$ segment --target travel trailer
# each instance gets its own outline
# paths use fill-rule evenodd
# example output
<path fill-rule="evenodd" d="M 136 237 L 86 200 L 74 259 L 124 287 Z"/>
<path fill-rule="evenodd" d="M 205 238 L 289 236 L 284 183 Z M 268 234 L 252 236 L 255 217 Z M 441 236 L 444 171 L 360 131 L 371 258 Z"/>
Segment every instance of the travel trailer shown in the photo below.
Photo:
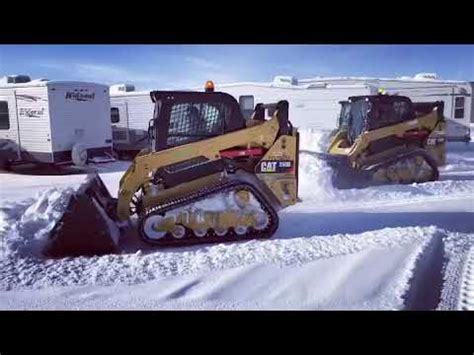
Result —
<path fill-rule="evenodd" d="M 239 102 L 244 112 L 252 113 L 254 105 L 261 102 L 276 102 L 280 100 L 287 100 L 289 103 L 289 114 L 292 119 L 293 125 L 303 128 L 314 128 L 318 129 L 331 130 L 337 128 L 338 118 L 340 107 L 339 102 L 345 100 L 350 96 L 367 95 L 376 94 L 377 88 L 370 85 L 362 84 L 355 84 L 329 85 L 316 83 L 314 84 L 300 85 L 295 78 L 291 77 L 277 76 L 272 83 L 267 83 L 247 82 L 231 84 L 216 84 L 215 90 L 228 93 L 235 97 Z"/>
<path fill-rule="evenodd" d="M 358 84 L 362 83 L 374 86 L 383 90 L 388 94 L 394 94 L 403 95 L 408 97 L 415 102 L 444 101 L 444 114 L 447 121 L 447 131 L 446 138 L 450 141 L 470 141 L 470 122 L 474 122 L 474 113 L 472 109 L 472 83 L 463 81 L 441 80 L 436 73 L 419 73 L 412 77 L 385 78 L 345 77 L 332 77 L 307 79 L 299 80 L 300 85 L 304 85 L 320 83 L 335 84 Z"/>
<path fill-rule="evenodd" d="M 280 100 L 288 100 L 290 104 L 290 113 L 293 123 L 298 126 L 331 129 L 337 127 L 337 118 L 339 111 L 339 100 L 346 99 L 350 96 L 374 94 L 377 88 L 366 85 L 346 85 L 324 86 L 313 84 L 302 87 L 291 83 L 287 84 L 283 81 L 278 85 L 259 83 L 243 83 L 223 85 L 217 85 L 215 90 L 229 93 L 238 100 L 244 116 L 248 116 L 253 112 L 255 105 L 260 102 L 276 102 Z M 148 137 L 148 123 L 153 117 L 154 105 L 151 99 L 149 91 L 135 91 L 134 85 L 124 84 L 110 86 L 112 134 L 114 151 L 120 156 L 132 155 L 149 146 Z M 203 90 L 204 86 L 193 89 L 196 90 Z M 327 119 L 328 115 L 332 115 L 332 120 Z M 286 77 L 277 77 L 282 81 Z M 266 111 L 269 116 L 273 113 Z M 193 90 L 188 88 L 182 90 Z"/>
<path fill-rule="evenodd" d="M 112 145 L 112 133 L 110 123 L 110 108 L 109 91 L 107 86 L 85 82 L 51 81 L 44 79 L 30 81 L 27 76 L 14 76 L 0 79 L 0 164 L 4 167 L 14 163 L 28 162 L 53 164 L 72 163 L 83 166 L 88 160 L 98 157 L 103 157 L 111 153 Z"/>
<path fill-rule="evenodd" d="M 369 85 L 328 85 L 313 84 L 302 86 L 295 83 L 295 79 L 284 77 L 277 77 L 273 83 L 257 83 L 253 82 L 243 83 L 216 85 L 215 90 L 229 93 L 238 100 L 244 117 L 249 116 L 254 110 L 255 105 L 260 102 L 276 102 L 280 100 L 288 100 L 290 104 L 289 108 L 293 124 L 297 126 L 330 130 L 337 127 L 338 114 L 340 110 L 339 101 L 344 100 L 351 96 L 376 94 L 377 88 Z M 114 151 L 119 155 L 134 154 L 148 146 L 147 131 L 149 122 L 153 115 L 154 105 L 151 99 L 149 91 L 135 91 L 134 85 L 121 84 L 110 87 L 112 132 Z M 204 86 L 197 88 L 187 88 L 182 90 L 204 90 Z M 273 113 L 267 110 L 269 116 Z"/>
<path fill-rule="evenodd" d="M 112 134 L 114 151 L 120 156 L 133 155 L 142 149 L 148 147 L 148 123 L 153 118 L 154 104 L 151 99 L 149 91 L 135 91 L 134 85 L 124 84 L 110 86 L 110 93 L 111 109 L 110 120 L 112 124 Z"/>
<path fill-rule="evenodd" d="M 244 116 L 250 115 L 258 102 L 276 102 L 283 99 L 289 101 L 289 109 L 293 124 L 298 127 L 331 130 L 336 128 L 341 107 L 340 103 L 352 96 L 377 94 L 381 88 L 388 94 L 395 94 L 407 96 L 415 102 L 445 101 L 444 112 L 447 122 L 447 139 L 451 141 L 470 141 L 470 120 L 474 122 L 474 114 L 472 96 L 472 83 L 453 81 L 439 80 L 435 74 L 421 73 L 412 78 L 404 77 L 397 79 L 383 79 L 359 77 L 340 77 L 304 79 L 300 80 L 290 76 L 276 76 L 272 82 L 245 82 L 225 84 L 215 83 L 215 90 L 229 93 L 238 100 Z M 148 146 L 147 132 L 148 123 L 153 116 L 154 105 L 151 100 L 149 91 L 135 91 L 134 85 L 120 84 L 110 87 L 111 103 L 111 115 L 114 149 L 118 154 L 135 153 Z M 205 90 L 202 86 L 185 90 Z M 268 116 L 273 112 L 267 111 Z"/>
<path fill-rule="evenodd" d="M 229 93 L 238 99 L 247 101 L 249 106 L 253 103 L 275 101 L 286 98 L 290 104 L 290 113 L 294 125 L 304 128 L 333 129 L 337 127 L 337 118 L 340 109 L 339 102 L 345 100 L 350 96 L 375 94 L 381 89 L 388 94 L 395 94 L 407 96 L 414 102 L 444 101 L 444 112 L 447 123 L 447 139 L 451 141 L 470 141 L 470 122 L 474 122 L 474 117 L 472 95 L 473 88 L 472 83 L 459 81 L 439 80 L 435 74 L 421 73 L 411 77 L 404 77 L 396 79 L 383 79 L 359 77 L 321 77 L 301 80 L 288 76 L 277 76 L 269 83 L 244 82 L 240 83 L 216 85 L 216 91 L 221 91 Z"/>

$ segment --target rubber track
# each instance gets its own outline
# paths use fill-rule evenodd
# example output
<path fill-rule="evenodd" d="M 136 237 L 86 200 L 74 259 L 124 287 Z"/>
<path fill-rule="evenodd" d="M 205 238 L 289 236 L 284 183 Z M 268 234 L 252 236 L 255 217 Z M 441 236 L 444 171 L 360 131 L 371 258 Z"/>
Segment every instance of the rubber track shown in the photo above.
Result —
<path fill-rule="evenodd" d="M 417 156 L 422 156 L 428 164 L 433 170 L 433 175 L 429 181 L 434 181 L 439 179 L 439 171 L 436 163 L 434 159 L 426 151 L 421 149 L 417 149 L 406 153 L 402 153 L 384 162 L 378 163 L 372 166 L 368 171 L 370 171 L 372 175 L 380 168 L 386 168 L 395 163 L 402 160 L 402 159 L 409 158 Z M 385 182 L 382 184 L 394 184 L 389 182 Z"/>
<path fill-rule="evenodd" d="M 175 247 L 201 244 L 231 242 L 258 239 L 270 238 L 276 231 L 279 221 L 277 213 L 260 192 L 253 186 L 247 183 L 236 180 L 227 180 L 210 186 L 210 187 L 192 193 L 186 196 L 170 200 L 158 206 L 146 210 L 139 218 L 138 230 L 141 237 L 145 242 L 161 247 Z M 147 217 L 152 214 L 162 215 L 168 211 L 188 205 L 202 199 L 210 197 L 218 193 L 224 193 L 238 189 L 243 189 L 249 191 L 256 197 L 262 208 L 267 214 L 269 221 L 269 226 L 263 230 L 256 230 L 250 226 L 246 235 L 240 236 L 236 235 L 232 228 L 229 228 L 229 232 L 223 236 L 218 236 L 212 231 L 208 232 L 204 237 L 196 237 L 191 229 L 187 228 L 187 235 L 180 239 L 175 238 L 169 233 L 159 240 L 152 240 L 146 237 L 143 232 L 143 224 Z"/>

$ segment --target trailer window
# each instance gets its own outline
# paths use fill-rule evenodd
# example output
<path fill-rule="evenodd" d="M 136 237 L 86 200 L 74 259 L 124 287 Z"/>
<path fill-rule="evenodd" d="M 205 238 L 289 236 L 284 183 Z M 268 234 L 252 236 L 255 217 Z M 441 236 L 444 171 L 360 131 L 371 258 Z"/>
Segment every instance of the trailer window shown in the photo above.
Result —
<path fill-rule="evenodd" d="M 463 119 L 464 117 L 464 112 L 465 98 L 463 97 L 456 97 L 455 100 L 455 105 L 454 118 L 459 119 Z"/>
<path fill-rule="evenodd" d="M 273 117 L 274 114 L 276 110 L 276 104 L 275 106 L 271 106 L 267 108 L 267 117 Z"/>
<path fill-rule="evenodd" d="M 8 106 L 8 102 L 6 101 L 0 101 L 0 129 L 4 130 L 8 130 L 10 128 L 9 111 Z"/>
<path fill-rule="evenodd" d="M 241 109 L 246 110 L 253 110 L 254 108 L 254 96 L 252 95 L 243 95 L 239 97 L 239 102 Z"/>
<path fill-rule="evenodd" d="M 118 123 L 120 120 L 119 108 L 113 107 L 111 109 L 111 122 L 114 123 Z"/>
<path fill-rule="evenodd" d="M 254 110 L 254 96 L 252 95 L 241 95 L 243 96 L 239 96 L 239 104 L 241 111 L 241 112 L 245 119 L 249 119 L 251 116 Z"/>

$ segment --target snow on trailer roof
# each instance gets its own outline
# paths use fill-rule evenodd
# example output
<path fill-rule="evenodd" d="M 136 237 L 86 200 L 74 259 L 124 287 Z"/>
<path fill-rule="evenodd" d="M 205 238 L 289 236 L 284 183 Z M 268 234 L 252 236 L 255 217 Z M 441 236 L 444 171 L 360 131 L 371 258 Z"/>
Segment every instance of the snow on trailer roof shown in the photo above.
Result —
<path fill-rule="evenodd" d="M 305 79 L 297 79 L 293 77 L 281 76 L 276 76 L 272 82 L 266 82 L 246 81 L 230 83 L 215 83 L 215 90 L 246 86 L 260 88 L 271 88 L 280 89 L 301 90 L 324 89 L 352 89 L 377 87 L 378 82 L 390 81 L 395 82 L 436 84 L 471 84 L 467 81 L 442 80 L 434 73 L 419 73 L 413 77 L 383 78 L 351 76 L 317 77 Z M 117 97 L 121 96 L 126 97 L 134 96 L 149 95 L 150 91 L 118 91 L 110 90 L 111 97 Z M 185 89 L 180 89 L 180 91 L 205 91 L 202 86 Z M 332 83 L 338 81 L 358 81 L 355 83 Z M 163 89 L 163 91 L 173 91 L 177 88 L 171 88 L 169 89 Z"/>
<path fill-rule="evenodd" d="M 417 74 L 413 77 L 405 76 L 393 78 L 378 78 L 374 77 L 352 76 L 319 77 L 315 77 L 306 79 L 300 79 L 299 82 L 304 83 L 319 82 L 352 80 L 353 81 L 395 81 L 402 82 L 421 83 L 419 82 L 428 83 L 435 83 L 442 84 L 440 83 L 455 84 L 465 84 L 469 82 L 467 81 L 448 80 L 442 79 L 438 79 L 437 74 L 427 73 L 421 73 L 422 75 Z M 428 76 L 425 74 L 430 74 Z"/>
<path fill-rule="evenodd" d="M 301 84 L 293 85 L 288 85 L 276 84 L 273 82 L 236 82 L 238 83 L 216 84 L 216 91 L 220 88 L 226 88 L 244 86 L 262 87 L 269 88 L 281 89 L 300 90 L 323 89 L 331 89 L 354 88 L 366 88 L 371 86 L 371 85 L 359 83 L 355 84 L 327 84 L 325 83 L 321 85 L 314 84 L 300 85 Z M 202 90 L 202 88 L 199 89 Z"/>
<path fill-rule="evenodd" d="M 28 82 L 22 83 L 18 83 L 0 84 L 0 88 L 11 89 L 11 88 L 34 87 L 41 87 L 54 85 L 71 86 L 87 85 L 90 86 L 98 86 L 108 88 L 107 85 L 89 82 L 73 81 L 64 81 L 46 80 L 33 80 Z"/>
<path fill-rule="evenodd" d="M 443 84 L 465 84 L 469 82 L 465 81 L 445 80 L 439 79 L 437 73 L 419 73 L 412 77 L 405 76 L 394 78 L 381 78 L 357 76 L 345 76 L 323 77 L 320 76 L 306 79 L 299 79 L 289 76 L 275 76 L 273 82 L 239 82 L 233 83 L 217 84 L 216 87 L 221 87 L 225 88 L 239 86 L 272 87 L 293 89 L 298 90 L 322 88 L 342 88 L 365 87 L 373 86 L 373 83 L 389 81 L 394 81 L 410 83 Z M 333 82 L 340 82 L 343 81 L 355 81 L 358 83 L 343 83 L 333 84 Z"/>
<path fill-rule="evenodd" d="M 145 96 L 150 96 L 150 93 L 152 90 L 148 91 L 132 91 L 128 92 L 116 91 L 111 91 L 110 94 L 111 97 L 123 97 L 140 96 L 147 95 Z"/>

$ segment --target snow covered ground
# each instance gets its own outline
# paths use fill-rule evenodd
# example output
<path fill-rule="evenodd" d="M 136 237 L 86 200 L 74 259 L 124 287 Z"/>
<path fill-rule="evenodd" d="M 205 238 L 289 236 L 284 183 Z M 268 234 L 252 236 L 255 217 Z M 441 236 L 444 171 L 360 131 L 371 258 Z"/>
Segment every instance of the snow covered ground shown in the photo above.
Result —
<path fill-rule="evenodd" d="M 113 255 L 45 260 L 40 253 L 47 233 L 61 213 L 68 191 L 78 186 L 86 178 L 84 173 L 63 174 L 41 173 L 30 167 L 21 168 L 16 174 L 0 173 L 0 309 L 470 309 L 474 308 L 473 280 L 474 270 L 474 144 L 455 143 L 449 145 L 448 164 L 441 170 L 441 181 L 401 186 L 383 186 L 349 190 L 335 190 L 330 183 L 328 169 L 323 162 L 309 155 L 302 155 L 300 161 L 300 195 L 302 202 L 281 212 L 279 230 L 271 240 L 177 248 L 159 251 L 141 244 L 128 246 L 120 255 Z M 100 174 L 112 194 L 116 195 L 119 180 L 128 162 L 97 164 Z M 325 131 L 302 131 L 302 149 L 321 151 L 326 139 Z"/>

